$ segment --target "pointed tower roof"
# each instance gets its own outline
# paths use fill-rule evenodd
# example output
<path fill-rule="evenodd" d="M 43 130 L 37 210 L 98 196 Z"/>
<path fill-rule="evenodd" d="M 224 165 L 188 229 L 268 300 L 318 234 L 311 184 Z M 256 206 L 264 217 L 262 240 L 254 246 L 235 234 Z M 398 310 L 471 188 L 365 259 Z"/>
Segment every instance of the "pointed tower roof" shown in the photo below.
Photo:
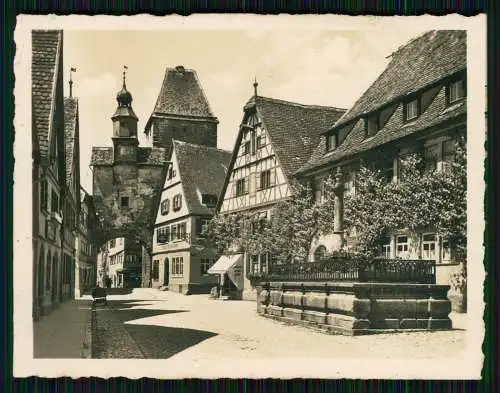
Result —
<path fill-rule="evenodd" d="M 151 118 L 157 115 L 169 115 L 193 118 L 210 118 L 216 121 L 218 120 L 214 115 L 204 92 L 197 74 L 195 70 L 183 68 L 182 64 L 173 68 L 167 67 L 163 82 L 152 114 L 146 126 L 145 133 L 149 135 L 150 129 Z"/>

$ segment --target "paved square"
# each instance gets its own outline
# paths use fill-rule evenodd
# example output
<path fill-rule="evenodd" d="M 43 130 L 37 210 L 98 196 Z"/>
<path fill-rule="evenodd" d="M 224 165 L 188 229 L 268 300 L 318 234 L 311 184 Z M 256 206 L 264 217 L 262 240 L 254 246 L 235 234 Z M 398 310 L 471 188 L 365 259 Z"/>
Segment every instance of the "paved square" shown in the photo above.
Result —
<path fill-rule="evenodd" d="M 453 316 L 455 329 L 450 331 L 422 332 L 383 334 L 353 337 L 320 333 L 303 327 L 289 325 L 258 316 L 255 302 L 210 300 L 207 295 L 196 295 L 186 296 L 171 292 L 152 289 L 135 289 L 129 294 L 108 296 L 109 306 L 98 307 L 97 314 L 96 348 L 94 358 L 170 358 L 180 360 L 214 360 L 221 357 L 249 359 L 264 358 L 345 358 L 420 359 L 452 358 L 461 354 L 465 347 L 464 315 Z"/>

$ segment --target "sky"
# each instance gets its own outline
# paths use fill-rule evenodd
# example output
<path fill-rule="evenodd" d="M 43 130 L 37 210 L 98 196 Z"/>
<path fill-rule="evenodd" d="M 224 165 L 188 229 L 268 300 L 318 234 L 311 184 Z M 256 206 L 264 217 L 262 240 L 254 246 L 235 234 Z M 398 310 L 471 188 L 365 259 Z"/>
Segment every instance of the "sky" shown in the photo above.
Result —
<path fill-rule="evenodd" d="M 193 29 L 165 30 L 65 30 L 63 54 L 65 85 L 65 96 L 69 95 L 69 67 L 78 69 L 73 75 L 73 96 L 79 99 L 81 174 L 82 187 L 92 193 L 92 175 L 89 166 L 92 146 L 111 146 L 112 126 L 111 118 L 117 106 L 115 96 L 121 87 L 123 66 L 127 65 L 127 87 L 133 97 L 133 108 L 139 119 L 138 129 L 141 146 L 151 146 L 151 141 L 144 136 L 144 127 L 153 110 L 167 67 L 183 66 L 196 71 L 213 112 L 219 118 L 218 135 L 218 148 L 233 150 L 245 102 L 252 96 L 254 77 L 258 82 L 258 95 L 302 103 L 331 106 L 348 109 L 380 74 L 390 60 L 388 56 L 400 46 L 429 29 L 421 24 L 395 25 L 387 24 L 375 29 L 346 30 L 294 29 L 199 30 Z"/>

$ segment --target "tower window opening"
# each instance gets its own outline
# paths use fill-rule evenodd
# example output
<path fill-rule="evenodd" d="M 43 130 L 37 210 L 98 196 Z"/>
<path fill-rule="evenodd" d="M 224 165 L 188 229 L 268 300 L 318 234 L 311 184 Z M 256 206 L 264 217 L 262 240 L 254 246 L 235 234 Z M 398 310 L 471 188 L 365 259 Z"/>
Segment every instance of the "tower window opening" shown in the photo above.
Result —
<path fill-rule="evenodd" d="M 122 208 L 126 208 L 129 207 L 129 197 L 121 197 L 121 206 Z"/>

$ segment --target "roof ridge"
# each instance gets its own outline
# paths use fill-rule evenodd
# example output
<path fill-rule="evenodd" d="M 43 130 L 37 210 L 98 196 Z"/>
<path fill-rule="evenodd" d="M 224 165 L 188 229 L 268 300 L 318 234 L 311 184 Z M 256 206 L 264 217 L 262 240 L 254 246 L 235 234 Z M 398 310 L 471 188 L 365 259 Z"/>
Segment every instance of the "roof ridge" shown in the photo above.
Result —
<path fill-rule="evenodd" d="M 426 36 L 438 31 L 438 29 L 433 29 L 424 32 L 410 39 L 405 43 L 400 45 L 394 50 L 390 56 L 396 54 L 400 54 L 397 52 L 400 52 L 411 44 L 420 39 L 421 39 Z M 443 30 L 445 29 L 440 29 Z"/>
<path fill-rule="evenodd" d="M 342 108 L 331 106 L 322 105 L 314 104 L 306 104 L 280 99 L 269 97 L 261 96 L 257 96 L 257 99 L 261 99 L 278 103 L 280 103 L 312 109 L 325 109 L 341 111 L 346 111 L 346 108 Z"/>
<path fill-rule="evenodd" d="M 191 71 L 192 72 L 200 89 L 202 94 L 205 99 L 208 109 L 209 114 L 213 117 L 216 118 L 217 118 L 214 113 L 212 109 L 209 101 L 204 89 L 203 85 L 200 80 L 196 71 L 194 70 Z M 184 69 L 184 73 L 186 71 L 189 71 L 188 69 Z"/>
<path fill-rule="evenodd" d="M 216 147 L 204 145 L 197 144 L 180 140 L 176 139 L 172 139 L 173 144 L 174 143 L 178 143 L 188 145 L 195 147 L 201 148 L 214 150 L 227 153 L 232 153 L 232 151 L 218 148 Z"/>
<path fill-rule="evenodd" d="M 356 120 L 368 113 L 371 113 L 409 93 L 420 91 L 446 77 L 467 68 L 466 63 L 462 68 L 458 62 L 454 70 L 447 69 L 445 75 L 443 70 L 436 72 L 434 78 L 421 79 L 417 82 L 414 80 L 411 88 L 407 87 L 398 92 L 393 85 L 392 90 L 400 94 L 387 94 L 386 97 L 379 97 L 376 105 L 369 105 L 366 97 L 370 97 L 375 88 L 379 90 L 384 88 L 384 84 L 392 83 L 397 68 L 401 68 L 403 63 L 407 63 L 405 56 L 415 57 L 415 52 L 420 52 L 426 48 L 430 48 L 436 52 L 436 41 L 438 44 L 437 49 L 444 44 L 448 44 L 452 35 L 464 30 L 450 29 L 444 29 L 438 30 L 434 29 L 425 32 L 411 39 L 399 47 L 396 51 L 392 53 L 391 59 L 382 71 L 364 91 L 350 107 L 348 111 L 341 116 L 332 128 L 336 128 L 340 126 Z M 428 64 L 436 59 L 431 59 L 424 64 Z M 431 39 L 425 40 L 426 37 L 433 35 Z M 406 78 L 407 83 L 410 78 Z"/>

